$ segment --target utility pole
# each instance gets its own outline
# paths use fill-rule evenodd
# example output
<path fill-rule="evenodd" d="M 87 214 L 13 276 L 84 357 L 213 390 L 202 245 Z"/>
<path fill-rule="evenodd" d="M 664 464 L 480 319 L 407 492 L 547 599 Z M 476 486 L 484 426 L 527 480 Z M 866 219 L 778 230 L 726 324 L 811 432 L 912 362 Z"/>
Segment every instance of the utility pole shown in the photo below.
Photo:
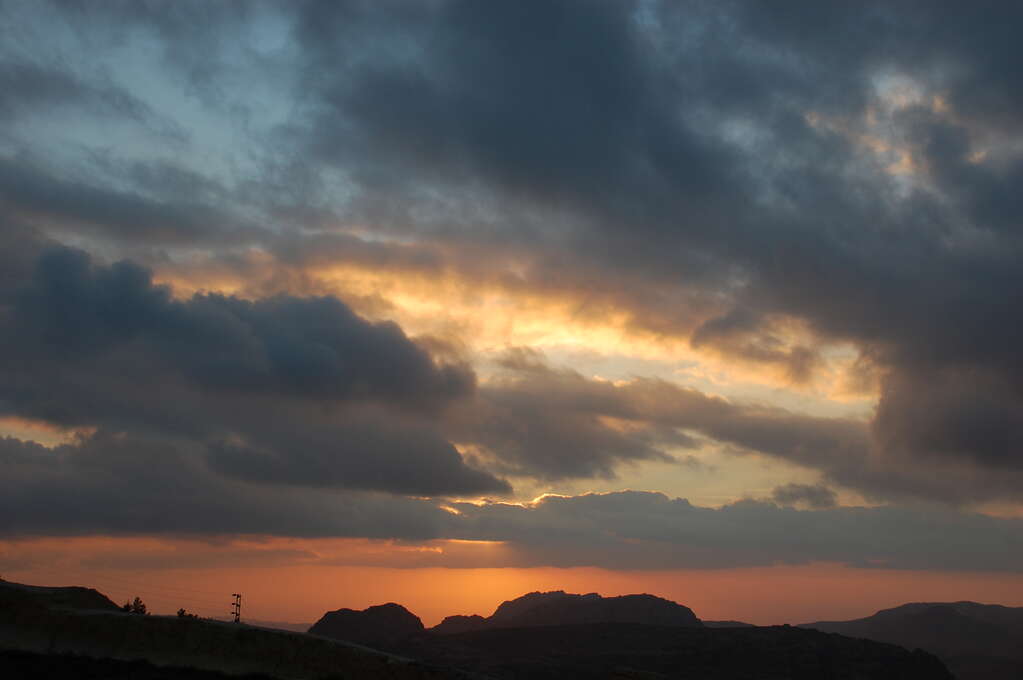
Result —
<path fill-rule="evenodd" d="M 242 595 L 238 593 L 233 593 L 234 601 L 232 604 L 233 609 L 232 613 L 234 618 L 234 623 L 240 623 L 241 599 Z"/>

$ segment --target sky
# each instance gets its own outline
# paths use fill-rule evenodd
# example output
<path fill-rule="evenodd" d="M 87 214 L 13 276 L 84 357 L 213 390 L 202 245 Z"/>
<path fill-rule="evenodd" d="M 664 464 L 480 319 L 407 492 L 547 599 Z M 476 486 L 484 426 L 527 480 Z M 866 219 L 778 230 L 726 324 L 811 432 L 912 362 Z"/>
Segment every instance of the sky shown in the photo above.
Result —
<path fill-rule="evenodd" d="M 1023 8 L 1000 2 L 511 2 L 74 2 L 0 0 L 0 577 L 37 584 L 90 584 L 120 600 L 142 594 L 156 611 L 227 615 L 232 592 L 243 591 L 247 616 L 270 621 L 314 621 L 324 610 L 399 601 L 432 625 L 449 613 L 490 613 L 500 602 L 533 590 L 658 594 L 691 606 L 699 617 L 773 623 L 856 617 L 910 600 L 973 600 L 1023 606 L 1023 238 L 1019 184 L 1023 179 L 1023 56 L 1017 34 Z"/>

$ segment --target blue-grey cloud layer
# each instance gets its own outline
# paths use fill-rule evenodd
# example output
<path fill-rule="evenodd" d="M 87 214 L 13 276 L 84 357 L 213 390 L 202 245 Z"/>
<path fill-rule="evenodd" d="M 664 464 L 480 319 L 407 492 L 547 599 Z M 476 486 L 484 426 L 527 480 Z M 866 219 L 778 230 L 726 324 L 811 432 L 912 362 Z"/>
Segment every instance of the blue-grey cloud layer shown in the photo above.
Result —
<path fill-rule="evenodd" d="M 205 447 L 208 465 L 228 475 L 278 483 L 432 495 L 500 492 L 509 489 L 506 482 L 467 466 L 433 422 L 449 402 L 472 395 L 475 376 L 464 366 L 439 364 L 392 323 L 368 323 L 334 298 L 273 297 L 252 302 L 209 293 L 176 302 L 168 289 L 152 284 L 148 271 L 128 262 L 96 267 L 84 252 L 61 247 L 43 247 L 26 279 L 0 292 L 6 309 L 0 320 L 0 402 L 5 413 L 69 428 L 100 429 L 82 448 L 87 449 L 109 433 L 172 439 L 184 447 Z M 137 455 L 148 457 L 145 444 Z"/>
<path fill-rule="evenodd" d="M 98 470 L 119 436 L 136 443 L 139 458 L 181 459 L 197 489 L 234 488 L 286 495 L 289 488 L 426 495 L 501 493 L 512 476 L 554 480 L 612 476 L 623 463 L 663 458 L 701 437 L 818 469 L 826 482 L 882 499 L 922 498 L 960 504 L 1023 495 L 1023 326 L 1018 137 L 1021 131 L 1019 8 L 1002 3 L 639 3 L 438 1 L 427 3 L 0 3 L 0 345 L 0 411 L 97 432 L 46 460 L 45 484 L 88 478 L 72 450 L 91 451 Z M 827 344 L 850 344 L 881 388 L 877 411 L 869 424 L 733 403 L 645 379 L 613 387 L 543 365 L 509 364 L 505 378 L 478 388 L 471 368 L 432 356 L 393 324 L 370 323 L 333 298 L 255 295 L 250 301 L 211 293 L 175 301 L 138 263 L 175 265 L 196 254 L 243 274 L 250 246 L 284 269 L 332 261 L 496 280 L 539 294 L 575 295 L 623 313 L 633 325 L 751 361 L 781 366 L 796 381 L 811 377 Z M 864 145 L 872 115 L 913 160 L 913 180 L 884 171 L 899 158 Z M 830 506 L 827 488 L 779 488 L 777 500 Z M 925 94 L 885 111 L 880 93 L 893 82 L 911 83 Z M 787 346 L 780 330 L 792 322 L 809 330 L 806 345 Z M 451 442 L 475 444 L 485 454 L 466 462 Z M 60 517 L 43 513 L 36 528 L 55 532 Z M 88 525 L 95 531 L 125 528 L 113 519 Z M 608 417 L 631 422 L 627 433 L 607 426 Z M 250 530 L 240 519 L 209 530 Z M 39 450 L 14 442 L 19 461 Z"/>

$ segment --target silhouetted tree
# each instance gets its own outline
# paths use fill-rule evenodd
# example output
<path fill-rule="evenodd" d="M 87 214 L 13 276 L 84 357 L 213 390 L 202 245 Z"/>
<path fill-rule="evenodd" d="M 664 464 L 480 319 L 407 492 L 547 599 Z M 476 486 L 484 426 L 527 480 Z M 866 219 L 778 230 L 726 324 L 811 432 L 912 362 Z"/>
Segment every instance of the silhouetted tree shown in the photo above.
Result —
<path fill-rule="evenodd" d="M 131 603 L 126 602 L 121 608 L 123 611 L 131 613 L 144 615 L 147 614 L 147 607 L 137 595 Z"/>
<path fill-rule="evenodd" d="M 184 608 L 180 608 L 177 613 L 178 618 L 182 618 L 199 619 L 198 615 L 191 613 L 187 612 Z"/>

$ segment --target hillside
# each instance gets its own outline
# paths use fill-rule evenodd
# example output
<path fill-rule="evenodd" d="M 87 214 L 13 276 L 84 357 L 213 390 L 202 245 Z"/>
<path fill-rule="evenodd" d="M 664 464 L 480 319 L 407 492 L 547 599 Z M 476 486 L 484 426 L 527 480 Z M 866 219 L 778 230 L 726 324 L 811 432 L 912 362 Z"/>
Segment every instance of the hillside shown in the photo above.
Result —
<path fill-rule="evenodd" d="M 942 658 L 959 680 L 1017 680 L 1023 677 L 1023 609 L 969 602 L 948 603 L 913 603 L 880 611 L 869 617 L 847 621 L 824 621 L 805 624 L 801 627 L 897 644 L 909 649 L 922 648 Z"/>
<path fill-rule="evenodd" d="M 922 651 L 910 652 L 897 646 L 790 627 L 709 628 L 618 623 L 605 623 L 518 628 L 501 628 L 453 634 L 426 634 L 409 640 L 403 653 L 437 665 L 451 666 L 505 680 L 594 680 L 607 678 L 655 680 L 927 680 L 952 680 L 952 676 L 937 658 Z"/>
<path fill-rule="evenodd" d="M 311 635 L 258 628 L 245 625 L 206 620 L 126 614 L 104 598 L 113 608 L 79 608 L 78 604 L 102 604 L 100 600 L 81 594 L 95 591 L 65 588 L 56 589 L 28 587 L 2 582 L 0 589 L 0 648 L 56 656 L 71 654 L 97 659 L 130 660 L 143 659 L 157 666 L 177 666 L 236 675 L 258 673 L 285 678 L 312 679 L 333 676 L 403 680 L 437 680 L 462 677 L 459 673 L 425 666 L 418 662 L 354 645 Z"/>
<path fill-rule="evenodd" d="M 261 674 L 231 675 L 220 672 L 177 666 L 158 666 L 140 659 L 130 661 L 70 654 L 50 654 L 0 649 L 0 671 L 7 680 L 82 680 L 86 679 L 105 680 L 273 680 L 272 676 Z"/>

